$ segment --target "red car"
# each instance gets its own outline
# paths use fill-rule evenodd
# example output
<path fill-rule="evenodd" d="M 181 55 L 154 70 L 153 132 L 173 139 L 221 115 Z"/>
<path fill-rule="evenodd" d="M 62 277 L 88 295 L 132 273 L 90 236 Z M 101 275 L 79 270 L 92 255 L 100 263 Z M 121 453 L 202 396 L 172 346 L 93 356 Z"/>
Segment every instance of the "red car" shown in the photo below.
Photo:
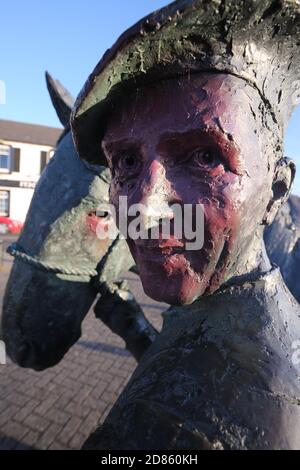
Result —
<path fill-rule="evenodd" d="M 19 221 L 13 220 L 7 217 L 0 216 L 0 235 L 3 234 L 9 234 L 7 233 L 15 234 L 19 234 L 21 231 L 23 227 L 23 223 Z"/>

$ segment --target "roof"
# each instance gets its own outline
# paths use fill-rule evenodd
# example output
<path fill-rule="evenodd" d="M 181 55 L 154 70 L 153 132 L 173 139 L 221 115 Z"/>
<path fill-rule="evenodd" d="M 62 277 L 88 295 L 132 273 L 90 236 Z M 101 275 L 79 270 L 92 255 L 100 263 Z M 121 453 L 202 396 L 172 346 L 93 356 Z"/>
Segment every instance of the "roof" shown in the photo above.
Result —
<path fill-rule="evenodd" d="M 25 143 L 44 145 L 55 147 L 58 139 L 64 129 L 40 125 L 24 123 L 0 119 L 0 140 L 12 141 L 16 142 Z"/>

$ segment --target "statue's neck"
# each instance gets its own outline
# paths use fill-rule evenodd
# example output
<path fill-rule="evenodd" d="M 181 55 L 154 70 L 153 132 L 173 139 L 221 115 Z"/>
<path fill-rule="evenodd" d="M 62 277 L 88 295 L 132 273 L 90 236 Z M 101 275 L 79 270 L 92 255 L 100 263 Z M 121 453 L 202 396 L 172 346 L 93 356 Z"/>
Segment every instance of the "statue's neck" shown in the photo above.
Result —
<path fill-rule="evenodd" d="M 271 263 L 267 254 L 263 237 L 262 229 L 259 229 L 254 235 L 251 244 L 241 249 L 241 253 L 238 255 L 239 263 L 233 267 L 232 272 L 228 275 L 226 280 L 223 285 L 223 286 L 239 284 L 252 280 L 270 271 L 272 267 Z"/>

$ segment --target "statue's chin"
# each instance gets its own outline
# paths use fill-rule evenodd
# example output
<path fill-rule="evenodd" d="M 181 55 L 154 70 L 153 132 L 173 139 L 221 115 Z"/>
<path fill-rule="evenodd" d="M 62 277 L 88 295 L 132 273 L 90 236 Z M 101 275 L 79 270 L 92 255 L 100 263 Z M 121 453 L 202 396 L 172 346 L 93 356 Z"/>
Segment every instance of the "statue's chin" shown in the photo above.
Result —
<path fill-rule="evenodd" d="M 204 286 L 198 285 L 196 289 L 195 286 L 191 286 L 191 283 L 187 282 L 178 282 L 178 278 L 176 283 L 171 277 L 165 279 L 163 283 L 162 279 L 159 284 L 153 284 L 153 282 L 147 282 L 147 279 L 142 278 L 142 282 L 144 291 L 148 296 L 154 300 L 176 306 L 183 305 L 188 305 L 192 303 L 199 297 L 203 294 L 205 290 Z"/>
<path fill-rule="evenodd" d="M 207 267 L 207 258 L 200 253 L 193 258 L 193 264 L 197 267 L 197 271 L 191 267 L 191 262 L 188 258 L 186 253 L 167 256 L 162 254 L 158 250 L 150 252 L 139 250 L 137 253 L 134 247 L 130 249 L 138 267 L 143 288 L 146 294 L 154 300 L 172 305 L 187 305 L 192 303 L 205 292 L 208 284 L 209 273 Z"/>

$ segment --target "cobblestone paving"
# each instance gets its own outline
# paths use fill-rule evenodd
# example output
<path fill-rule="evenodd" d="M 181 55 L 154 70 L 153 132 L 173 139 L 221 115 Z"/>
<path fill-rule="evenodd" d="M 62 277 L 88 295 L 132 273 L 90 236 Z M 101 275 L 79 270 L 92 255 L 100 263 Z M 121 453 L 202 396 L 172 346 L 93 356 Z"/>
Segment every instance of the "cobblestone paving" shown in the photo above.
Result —
<path fill-rule="evenodd" d="M 0 449 L 79 449 L 98 423 L 102 422 L 124 387 L 136 366 L 136 362 L 124 348 L 124 342 L 115 335 L 90 312 L 83 323 L 83 335 L 58 365 L 44 372 L 37 372 L 18 367 L 8 360 L 8 364 L 0 367 Z M 162 304 L 158 304 L 150 300 L 143 292 L 138 278 L 130 273 L 129 277 L 132 290 L 142 305 L 147 317 L 160 329 Z M 10 258 L 5 255 L 0 271 L 0 308 L 6 282 L 11 266 Z"/>

